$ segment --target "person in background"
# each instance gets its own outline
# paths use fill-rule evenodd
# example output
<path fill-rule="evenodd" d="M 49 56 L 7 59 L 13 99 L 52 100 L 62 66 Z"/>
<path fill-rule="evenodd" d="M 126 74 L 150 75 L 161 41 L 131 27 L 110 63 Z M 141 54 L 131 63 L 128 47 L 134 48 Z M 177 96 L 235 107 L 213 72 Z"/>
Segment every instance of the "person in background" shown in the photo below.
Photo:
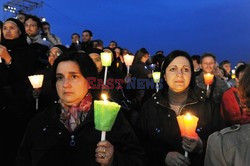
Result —
<path fill-rule="evenodd" d="M 82 50 L 86 53 L 89 53 L 90 51 L 93 47 L 93 43 L 92 38 L 93 40 L 93 35 L 92 31 L 88 30 L 84 30 L 82 33 L 82 37 L 81 50 Z"/>
<path fill-rule="evenodd" d="M 200 64 L 201 66 L 200 61 L 201 58 L 200 55 L 193 55 L 191 58 L 193 63 L 195 75 L 197 76 L 202 72 L 201 68 Z"/>
<path fill-rule="evenodd" d="M 162 89 L 151 97 L 143 106 L 138 119 L 137 126 L 137 133 L 146 151 L 147 165 L 151 166 L 153 165 L 162 166 L 166 165 L 171 166 L 185 166 L 190 165 L 195 166 L 199 166 L 203 165 L 205 149 L 206 149 L 206 141 L 209 135 L 217 129 L 219 129 L 219 111 L 213 102 L 205 97 L 204 91 L 196 86 L 192 61 L 188 53 L 180 50 L 174 50 L 164 60 L 161 72 L 162 77 L 164 81 L 163 89 Z M 186 114 L 187 112 L 199 118 L 196 131 L 198 137 L 194 138 L 185 136 L 181 137 L 180 129 L 177 120 L 177 116 Z M 188 151 L 188 159 L 184 155 L 184 151 Z"/>
<path fill-rule="evenodd" d="M 17 166 L 34 166 L 47 165 L 74 166 L 83 165 L 94 166 L 98 165 L 107 166 L 142 166 L 144 157 L 137 138 L 131 127 L 124 117 L 121 111 L 119 112 L 111 131 L 107 132 L 106 140 L 100 142 L 101 132 L 95 129 L 94 118 L 94 100 L 98 99 L 95 94 L 91 91 L 88 77 L 95 77 L 96 73 L 96 66 L 88 55 L 80 52 L 74 52 L 68 54 L 60 55 L 55 61 L 53 67 L 52 84 L 56 89 L 60 102 L 56 103 L 51 107 L 35 117 L 31 120 L 27 128 L 26 133 L 21 144 L 17 158 Z"/>
<path fill-rule="evenodd" d="M 28 15 L 22 12 L 19 12 L 16 17 L 17 19 L 23 23 L 24 23 L 27 16 Z"/>
<path fill-rule="evenodd" d="M 161 66 L 165 58 L 166 57 L 162 54 L 157 53 L 159 54 L 154 55 L 152 59 L 152 63 L 155 64 L 155 71 L 160 71 L 161 70 Z"/>
<path fill-rule="evenodd" d="M 80 35 L 77 33 L 73 33 L 71 36 L 72 43 L 71 44 L 69 50 L 76 51 L 82 50 L 81 49 Z"/>
<path fill-rule="evenodd" d="M 114 50 L 114 48 L 118 47 L 118 45 L 116 41 L 110 41 L 109 46 L 110 49 Z"/>
<path fill-rule="evenodd" d="M 201 60 L 201 64 L 202 72 L 197 76 L 196 77 L 196 82 L 197 86 L 205 90 L 206 88 L 205 82 L 204 79 L 204 74 L 211 73 L 209 74 L 214 74 L 214 72 L 216 65 L 216 58 L 213 54 L 209 53 L 206 53 L 202 55 Z M 219 78 L 217 77 L 219 76 L 214 76 L 213 82 L 208 92 L 207 91 L 208 96 L 207 97 L 212 99 L 215 102 L 219 104 L 221 103 L 223 93 L 229 88 L 229 87 L 226 82 L 226 81 Z"/>
<path fill-rule="evenodd" d="M 240 65 L 236 70 L 236 87 L 232 87 L 226 91 L 224 93 L 222 98 L 221 109 L 221 114 L 227 126 L 230 126 L 234 124 L 245 124 L 250 122 L 250 113 L 248 112 L 242 111 L 244 110 L 242 107 L 240 100 L 239 92 L 238 89 L 239 83 L 244 73 L 244 71 L 247 65 Z"/>
<path fill-rule="evenodd" d="M 223 61 L 218 65 L 225 69 L 226 72 L 225 75 L 228 81 L 229 80 L 231 79 L 231 63 L 227 60 L 225 60 Z"/>
<path fill-rule="evenodd" d="M 246 166 L 250 165 L 250 159 L 248 154 L 250 153 L 250 123 L 242 125 L 236 124 L 232 126 L 216 132 L 209 136 L 208 140 L 206 153 L 205 160 L 205 166 L 226 166 L 230 165 L 239 166 Z M 244 71 L 244 73 L 239 83 L 239 92 L 242 103 L 244 105 L 243 110 L 246 112 L 250 112 L 250 66 L 248 65 Z"/>
<path fill-rule="evenodd" d="M 51 33 L 51 27 L 49 23 L 47 22 L 42 22 L 42 29 L 43 33 L 42 37 L 44 38 L 51 43 L 52 47 L 54 45 L 60 45 L 62 44 L 59 37 L 58 37 L 54 34 Z"/>
<path fill-rule="evenodd" d="M 35 53 L 39 58 L 39 59 L 41 66 L 38 67 L 41 68 L 41 69 L 48 65 L 47 57 L 47 53 L 52 45 L 47 41 L 42 39 L 41 33 L 42 25 L 41 21 L 39 20 L 41 19 L 36 16 L 30 15 L 28 15 L 24 21 L 25 31 L 27 35 L 27 41 L 31 46 L 34 49 Z"/>

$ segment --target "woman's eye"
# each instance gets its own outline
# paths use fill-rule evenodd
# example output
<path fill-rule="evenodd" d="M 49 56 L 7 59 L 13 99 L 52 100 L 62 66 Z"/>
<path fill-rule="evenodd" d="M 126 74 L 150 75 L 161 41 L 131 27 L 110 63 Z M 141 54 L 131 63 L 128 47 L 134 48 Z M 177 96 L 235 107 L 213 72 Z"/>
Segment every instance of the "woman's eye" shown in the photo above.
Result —
<path fill-rule="evenodd" d="M 189 68 L 184 68 L 183 71 L 185 72 L 189 72 L 190 71 Z"/>
<path fill-rule="evenodd" d="M 57 76 L 56 79 L 57 81 L 62 80 L 63 77 L 61 76 Z"/>
<path fill-rule="evenodd" d="M 73 75 L 70 77 L 74 79 L 78 77 L 77 75 Z"/>
<path fill-rule="evenodd" d="M 172 72 L 176 71 L 176 68 L 171 68 L 168 70 Z"/>

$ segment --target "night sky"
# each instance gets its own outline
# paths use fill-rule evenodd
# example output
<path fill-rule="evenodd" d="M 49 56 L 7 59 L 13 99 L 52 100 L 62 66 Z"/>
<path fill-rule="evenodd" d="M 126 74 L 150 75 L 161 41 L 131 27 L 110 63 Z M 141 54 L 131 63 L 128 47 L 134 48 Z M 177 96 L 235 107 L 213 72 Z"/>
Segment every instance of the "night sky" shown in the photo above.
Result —
<path fill-rule="evenodd" d="M 250 62 L 250 0 L 210 0 L 208 1 L 202 0 L 128 0 L 124 1 L 120 0 L 93 0 L 89 1 L 83 0 L 44 0 L 44 4 L 42 8 L 37 9 L 31 13 L 45 17 L 51 24 L 51 32 L 60 37 L 64 45 L 69 45 L 71 41 L 71 34 L 74 32 L 81 34 L 82 30 L 87 29 L 92 30 L 95 39 L 102 39 L 106 47 L 110 40 L 116 40 L 120 47 L 127 48 L 134 53 L 142 47 L 146 47 L 152 56 L 158 50 L 164 50 L 167 55 L 171 50 L 179 49 L 184 50 L 191 54 L 202 54 L 206 52 L 210 52 L 215 54 L 219 62 L 226 59 L 231 61 L 233 65 L 240 60 Z M 0 20 L 6 19 L 9 15 L 3 12 L 2 5 L 7 0 L 0 0 L 1 9 L 0 14 Z"/>

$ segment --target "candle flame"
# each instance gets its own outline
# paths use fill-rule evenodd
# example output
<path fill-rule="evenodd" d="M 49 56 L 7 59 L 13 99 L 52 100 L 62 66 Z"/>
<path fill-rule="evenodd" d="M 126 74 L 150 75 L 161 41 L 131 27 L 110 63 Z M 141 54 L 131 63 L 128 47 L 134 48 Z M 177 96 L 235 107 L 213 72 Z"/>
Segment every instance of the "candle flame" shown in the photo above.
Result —
<path fill-rule="evenodd" d="M 101 96 L 106 103 L 107 100 L 107 95 L 105 94 L 101 94 Z"/>
<path fill-rule="evenodd" d="M 192 117 L 190 113 L 188 113 L 185 115 L 185 119 L 190 120 L 192 119 Z"/>

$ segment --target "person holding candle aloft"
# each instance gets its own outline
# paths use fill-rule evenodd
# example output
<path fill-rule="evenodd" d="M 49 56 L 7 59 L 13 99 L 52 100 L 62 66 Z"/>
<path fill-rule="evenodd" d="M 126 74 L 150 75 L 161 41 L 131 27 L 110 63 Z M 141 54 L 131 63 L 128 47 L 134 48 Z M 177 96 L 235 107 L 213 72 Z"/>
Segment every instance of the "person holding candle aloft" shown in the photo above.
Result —
<path fill-rule="evenodd" d="M 216 118 L 219 111 L 211 101 L 205 97 L 205 92 L 196 86 L 195 81 L 195 77 L 191 58 L 186 52 L 177 50 L 170 53 L 165 59 L 163 63 L 161 73 L 165 80 L 163 88 L 143 105 L 137 124 L 137 132 L 142 142 L 147 153 L 148 165 L 156 165 L 160 166 L 166 164 L 170 166 L 185 165 L 203 165 L 203 160 L 207 137 L 219 126 L 214 122 L 218 122 Z M 197 137 L 193 138 L 185 136 L 181 137 L 180 129 L 177 120 L 177 115 L 184 115 L 188 113 L 199 118 L 198 124 L 196 129 Z M 184 155 L 184 151 L 188 151 L 188 159 Z"/>
<path fill-rule="evenodd" d="M 206 53 L 202 55 L 201 60 L 201 64 L 202 72 L 197 76 L 196 77 L 196 82 L 197 86 L 205 90 L 207 89 L 207 86 L 204 80 L 204 75 L 209 73 L 212 75 L 214 75 L 214 72 L 216 64 L 216 58 L 213 54 L 209 53 Z M 213 79 L 213 80 L 207 91 L 208 95 L 208 98 L 212 99 L 215 102 L 219 104 L 221 104 L 220 103 L 222 99 L 222 95 L 229 87 L 225 81 L 216 76 L 214 76 Z"/>
<path fill-rule="evenodd" d="M 52 83 L 56 88 L 59 98 L 59 103 L 54 103 L 51 107 L 32 119 L 28 127 L 19 151 L 17 158 L 17 166 L 24 166 L 52 165 L 69 166 L 77 166 L 82 165 L 95 166 L 99 165 L 106 166 L 117 166 L 124 165 L 138 166 L 142 165 L 143 151 L 138 145 L 138 141 L 130 126 L 121 112 L 119 112 L 112 128 L 107 134 L 105 141 L 100 141 L 101 131 L 95 130 L 94 117 L 94 100 L 97 97 L 90 88 L 87 78 L 96 76 L 96 67 L 90 57 L 83 53 L 76 52 L 62 55 L 56 59 L 53 66 Z"/>

